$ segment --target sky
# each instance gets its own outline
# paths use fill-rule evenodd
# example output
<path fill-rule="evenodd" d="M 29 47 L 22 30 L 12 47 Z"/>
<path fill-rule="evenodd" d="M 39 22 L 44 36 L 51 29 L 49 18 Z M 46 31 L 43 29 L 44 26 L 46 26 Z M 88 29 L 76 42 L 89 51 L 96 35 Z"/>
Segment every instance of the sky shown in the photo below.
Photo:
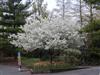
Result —
<path fill-rule="evenodd" d="M 52 11 L 56 6 L 56 0 L 43 0 L 45 1 L 43 2 L 48 4 L 48 8 L 47 6 L 48 10 Z"/>
<path fill-rule="evenodd" d="M 43 0 L 45 1 L 43 2 L 48 4 L 47 8 L 50 12 L 51 11 L 56 7 L 56 1 L 58 0 Z M 22 0 L 24 2 L 28 0 Z"/>

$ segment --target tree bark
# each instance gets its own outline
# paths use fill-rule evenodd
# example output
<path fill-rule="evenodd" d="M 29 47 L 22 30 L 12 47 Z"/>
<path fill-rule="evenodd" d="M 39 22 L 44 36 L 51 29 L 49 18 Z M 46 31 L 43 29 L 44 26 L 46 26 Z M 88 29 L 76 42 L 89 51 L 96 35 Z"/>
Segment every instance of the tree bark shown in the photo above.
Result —
<path fill-rule="evenodd" d="M 52 68 L 53 60 L 53 53 L 52 49 L 49 49 L 50 59 L 50 72 L 52 72 Z"/>
<path fill-rule="evenodd" d="M 90 2 L 90 23 L 93 22 L 93 6 Z"/>
<path fill-rule="evenodd" d="M 80 0 L 80 19 L 81 27 L 83 24 L 82 13 L 82 0 Z"/>

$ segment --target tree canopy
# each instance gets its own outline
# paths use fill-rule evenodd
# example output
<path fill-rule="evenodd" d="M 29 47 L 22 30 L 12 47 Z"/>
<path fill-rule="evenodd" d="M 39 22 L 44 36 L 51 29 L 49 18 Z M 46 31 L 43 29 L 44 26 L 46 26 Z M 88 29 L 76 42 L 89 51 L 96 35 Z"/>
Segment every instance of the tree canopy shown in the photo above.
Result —
<path fill-rule="evenodd" d="M 9 39 L 8 36 L 12 34 L 17 34 L 18 32 L 22 32 L 22 29 L 21 31 L 20 26 L 24 25 L 25 24 L 25 20 L 28 15 L 29 17 L 29 14 L 27 10 L 29 6 L 30 2 L 28 1 L 24 4 L 23 5 L 22 0 L 0 0 L 0 50 L 3 51 L 1 50 L 5 51 L 6 48 L 6 51 L 12 47 L 14 46 L 12 45 L 11 45 L 9 41 L 13 39 Z"/>

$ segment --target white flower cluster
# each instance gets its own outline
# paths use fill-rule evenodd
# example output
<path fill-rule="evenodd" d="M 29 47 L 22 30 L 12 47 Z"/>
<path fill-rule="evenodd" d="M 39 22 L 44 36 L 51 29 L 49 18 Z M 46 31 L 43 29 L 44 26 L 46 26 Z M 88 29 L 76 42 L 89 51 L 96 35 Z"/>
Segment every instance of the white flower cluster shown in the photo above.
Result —
<path fill-rule="evenodd" d="M 83 44 L 80 36 L 78 33 L 78 30 L 81 28 L 77 25 L 75 25 L 75 22 L 70 20 L 71 19 L 67 19 L 63 20 L 62 18 L 54 18 L 56 19 L 52 19 L 50 22 L 48 19 L 41 19 L 41 21 L 36 20 L 34 19 L 33 21 L 29 20 L 27 20 L 27 23 L 23 26 L 25 27 L 20 27 L 26 32 L 24 33 L 18 33 L 18 35 L 17 36 L 13 35 L 10 36 L 10 38 L 13 37 L 17 39 L 18 40 L 15 40 L 11 41 L 11 43 L 19 47 L 23 47 L 26 50 L 31 51 L 36 49 L 39 48 L 48 49 L 46 50 L 51 49 L 62 49 L 60 50 L 66 49 L 70 47 L 79 47 Z"/>

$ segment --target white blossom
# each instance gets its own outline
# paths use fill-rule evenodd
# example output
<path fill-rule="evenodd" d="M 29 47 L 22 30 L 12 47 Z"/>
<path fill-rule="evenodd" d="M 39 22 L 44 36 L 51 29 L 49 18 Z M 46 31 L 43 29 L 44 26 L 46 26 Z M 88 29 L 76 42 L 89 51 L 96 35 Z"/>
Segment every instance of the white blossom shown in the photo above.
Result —
<path fill-rule="evenodd" d="M 80 36 L 79 37 L 78 31 L 80 28 L 80 26 L 76 25 L 74 24 L 76 24 L 74 20 L 68 19 L 67 18 L 64 20 L 61 18 L 55 18 L 50 21 L 47 19 L 41 19 L 41 21 L 35 20 L 34 18 L 31 22 L 31 20 L 27 20 L 27 23 L 23 26 L 25 27 L 21 27 L 23 31 L 24 29 L 25 33 L 18 33 L 18 35 L 17 36 L 11 35 L 10 38 L 13 37 L 17 39 L 18 40 L 14 40 L 10 42 L 16 46 L 21 47 L 22 47 L 26 50 L 30 51 L 39 48 L 48 49 L 46 50 L 51 49 L 61 49 L 61 50 L 70 48 L 71 47 L 81 47 L 79 46 L 83 45 L 83 43 Z"/>

